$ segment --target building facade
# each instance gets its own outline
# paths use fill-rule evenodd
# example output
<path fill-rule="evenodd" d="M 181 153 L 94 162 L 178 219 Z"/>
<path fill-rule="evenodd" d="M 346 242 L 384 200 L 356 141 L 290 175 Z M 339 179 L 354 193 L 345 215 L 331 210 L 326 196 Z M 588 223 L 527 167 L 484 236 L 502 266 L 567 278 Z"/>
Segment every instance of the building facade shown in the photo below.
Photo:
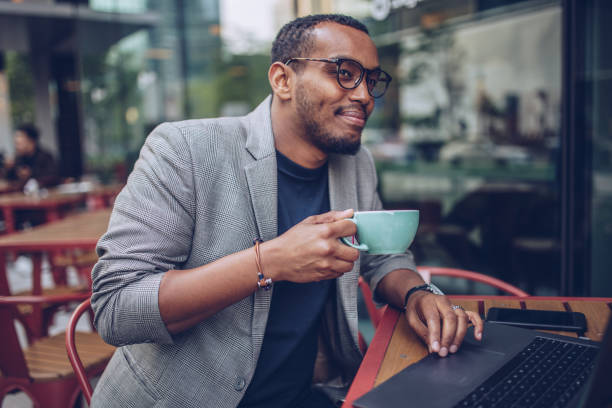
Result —
<path fill-rule="evenodd" d="M 229 43 L 223 13 L 242 13 L 251 4 L 213 0 L 142 0 L 0 1 L 0 149 L 7 156 L 12 155 L 12 128 L 31 120 L 43 130 L 43 143 L 58 154 L 66 178 L 95 173 L 101 180 L 126 176 L 148 132 L 161 121 L 245 113 L 268 95 L 267 72 L 272 33 L 294 16 L 315 13 L 343 13 L 355 16 L 367 25 L 380 53 L 381 64 L 393 77 L 390 90 L 377 104 L 362 138 L 376 158 L 382 200 L 388 208 L 419 208 L 422 223 L 413 247 L 418 263 L 471 269 L 504 279 L 534 294 L 612 295 L 612 262 L 606 252 L 612 245 L 612 122 L 609 114 L 612 96 L 612 30 L 604 24 L 612 15 L 611 2 L 602 0 L 268 0 L 256 3 L 276 16 L 264 22 L 268 38 L 252 35 L 262 21 L 230 15 L 251 24 L 243 35 L 241 48 Z"/>

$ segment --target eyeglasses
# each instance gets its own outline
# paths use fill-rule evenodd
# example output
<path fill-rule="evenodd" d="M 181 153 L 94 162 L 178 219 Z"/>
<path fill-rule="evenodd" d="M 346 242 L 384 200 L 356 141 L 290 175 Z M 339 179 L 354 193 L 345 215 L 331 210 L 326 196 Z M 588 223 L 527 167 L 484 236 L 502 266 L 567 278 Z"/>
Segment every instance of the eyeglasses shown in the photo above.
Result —
<path fill-rule="evenodd" d="M 392 79 L 390 75 L 384 71 L 378 68 L 371 70 L 365 68 L 358 62 L 352 59 L 336 58 L 332 59 L 318 58 L 296 58 L 286 60 L 285 64 L 288 65 L 292 62 L 301 60 L 323 62 L 336 64 L 336 78 L 339 85 L 344 89 L 354 89 L 359 86 L 365 75 L 368 92 L 372 97 L 377 98 L 382 97 L 385 93 Z"/>

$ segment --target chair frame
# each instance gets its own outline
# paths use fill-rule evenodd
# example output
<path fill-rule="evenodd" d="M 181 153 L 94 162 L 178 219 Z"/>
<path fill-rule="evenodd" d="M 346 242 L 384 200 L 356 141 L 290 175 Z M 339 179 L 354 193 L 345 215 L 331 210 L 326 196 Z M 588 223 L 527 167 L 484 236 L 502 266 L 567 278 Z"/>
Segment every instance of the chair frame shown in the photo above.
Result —
<path fill-rule="evenodd" d="M 445 276 L 461 278 L 486 284 L 514 296 L 523 297 L 531 296 L 528 293 L 517 287 L 501 280 L 481 273 L 465 270 L 445 267 L 427 266 L 420 266 L 416 269 L 424 278 L 428 276 Z"/>
<path fill-rule="evenodd" d="M 476 272 L 454 268 L 430 266 L 418 266 L 417 270 L 424 280 L 429 282 L 431 276 L 446 276 L 460 278 L 472 281 L 483 283 L 517 297 L 527 297 L 531 295 L 517 287 L 501 280 L 487 275 Z M 387 305 L 378 309 L 374 303 L 372 292 L 367 282 L 360 276 L 358 283 L 364 299 L 367 311 L 373 326 L 376 329 L 381 320 Z"/>
<path fill-rule="evenodd" d="M 368 283 L 360 276 L 358 282 L 358 284 L 362 294 L 364 300 L 368 315 L 373 326 L 376 329 L 378 326 L 386 309 L 387 305 L 380 308 L 377 308 L 373 300 L 373 294 Z"/>
<path fill-rule="evenodd" d="M 25 393 L 33 402 L 36 407 L 41 406 L 63 408 L 67 406 L 74 406 L 80 394 L 80 390 L 75 377 L 67 377 L 41 381 L 37 381 L 31 377 L 29 369 L 26 363 L 25 356 L 18 341 L 14 326 L 9 326 L 3 336 L 3 345 L 0 351 L 0 359 L 5 366 L 0 377 L 0 403 L 10 391 L 19 390 Z M 90 295 L 86 293 L 76 294 L 48 296 L 0 296 L 0 312 L 2 319 L 11 321 L 17 319 L 18 313 L 15 307 L 20 304 L 38 305 L 43 304 L 55 304 L 59 305 L 82 300 Z M 17 353 L 11 352 L 19 349 Z"/>
<path fill-rule="evenodd" d="M 91 309 L 91 300 L 88 298 L 77 306 L 69 320 L 65 335 L 65 341 L 68 358 L 71 364 L 81 391 L 87 402 L 89 405 L 93 394 L 93 389 L 89 381 L 86 371 L 78 354 L 75 339 L 76 326 L 82 314 Z"/>

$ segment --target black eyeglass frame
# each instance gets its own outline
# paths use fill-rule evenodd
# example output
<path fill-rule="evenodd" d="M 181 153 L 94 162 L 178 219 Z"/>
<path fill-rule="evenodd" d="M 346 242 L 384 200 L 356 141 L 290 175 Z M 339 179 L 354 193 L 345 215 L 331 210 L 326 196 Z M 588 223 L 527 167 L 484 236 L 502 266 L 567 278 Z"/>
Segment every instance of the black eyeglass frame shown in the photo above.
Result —
<path fill-rule="evenodd" d="M 337 82 L 341 88 L 349 90 L 357 88 L 363 80 L 364 76 L 367 78 L 373 73 L 384 73 L 389 79 L 384 81 L 381 81 L 385 83 L 385 89 L 380 95 L 376 96 L 372 94 L 372 90 L 366 83 L 366 88 L 368 89 L 368 93 L 374 98 L 381 98 L 387 91 L 392 78 L 387 72 L 379 68 L 371 69 L 366 69 L 362 64 L 355 60 L 347 58 L 332 58 L 334 59 L 321 58 L 295 57 L 288 59 L 285 63 L 285 65 L 289 65 L 292 61 L 298 61 L 302 60 L 319 62 L 332 63 L 336 64 L 336 76 Z M 354 86 L 348 87 L 342 84 L 340 80 L 340 66 L 347 61 L 357 64 L 360 67 L 361 71 L 359 78 L 354 82 Z M 380 80 L 376 80 L 377 82 L 381 82 Z"/>

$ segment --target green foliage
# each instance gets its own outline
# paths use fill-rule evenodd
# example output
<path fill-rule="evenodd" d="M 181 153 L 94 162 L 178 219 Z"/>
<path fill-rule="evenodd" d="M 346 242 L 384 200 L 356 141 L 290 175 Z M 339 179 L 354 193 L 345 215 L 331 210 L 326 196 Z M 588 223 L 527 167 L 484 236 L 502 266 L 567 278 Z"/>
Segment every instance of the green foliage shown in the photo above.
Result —
<path fill-rule="evenodd" d="M 6 73 L 8 78 L 12 123 L 16 126 L 29 122 L 34 122 L 35 118 L 35 94 L 33 80 L 33 76 L 28 57 L 14 52 L 8 52 L 5 54 L 6 60 Z"/>
<path fill-rule="evenodd" d="M 87 80 L 83 82 L 83 102 L 85 115 L 94 125 L 97 136 L 95 143 L 103 154 L 125 153 L 130 150 L 134 134 L 133 125 L 128 124 L 126 120 L 126 112 L 129 107 L 141 107 L 141 96 L 137 86 L 137 82 L 139 70 L 133 54 L 121 50 L 117 50 L 104 56 L 83 56 L 82 63 Z"/>
<path fill-rule="evenodd" d="M 214 69 L 215 75 L 209 78 L 196 78 L 188 81 L 188 93 L 192 117 L 214 117 L 219 115 L 223 104 L 230 102 L 246 102 L 250 108 L 256 107 L 270 92 L 267 76 L 269 65 L 269 55 L 233 55 L 226 61 L 218 60 L 214 62 Z"/>

